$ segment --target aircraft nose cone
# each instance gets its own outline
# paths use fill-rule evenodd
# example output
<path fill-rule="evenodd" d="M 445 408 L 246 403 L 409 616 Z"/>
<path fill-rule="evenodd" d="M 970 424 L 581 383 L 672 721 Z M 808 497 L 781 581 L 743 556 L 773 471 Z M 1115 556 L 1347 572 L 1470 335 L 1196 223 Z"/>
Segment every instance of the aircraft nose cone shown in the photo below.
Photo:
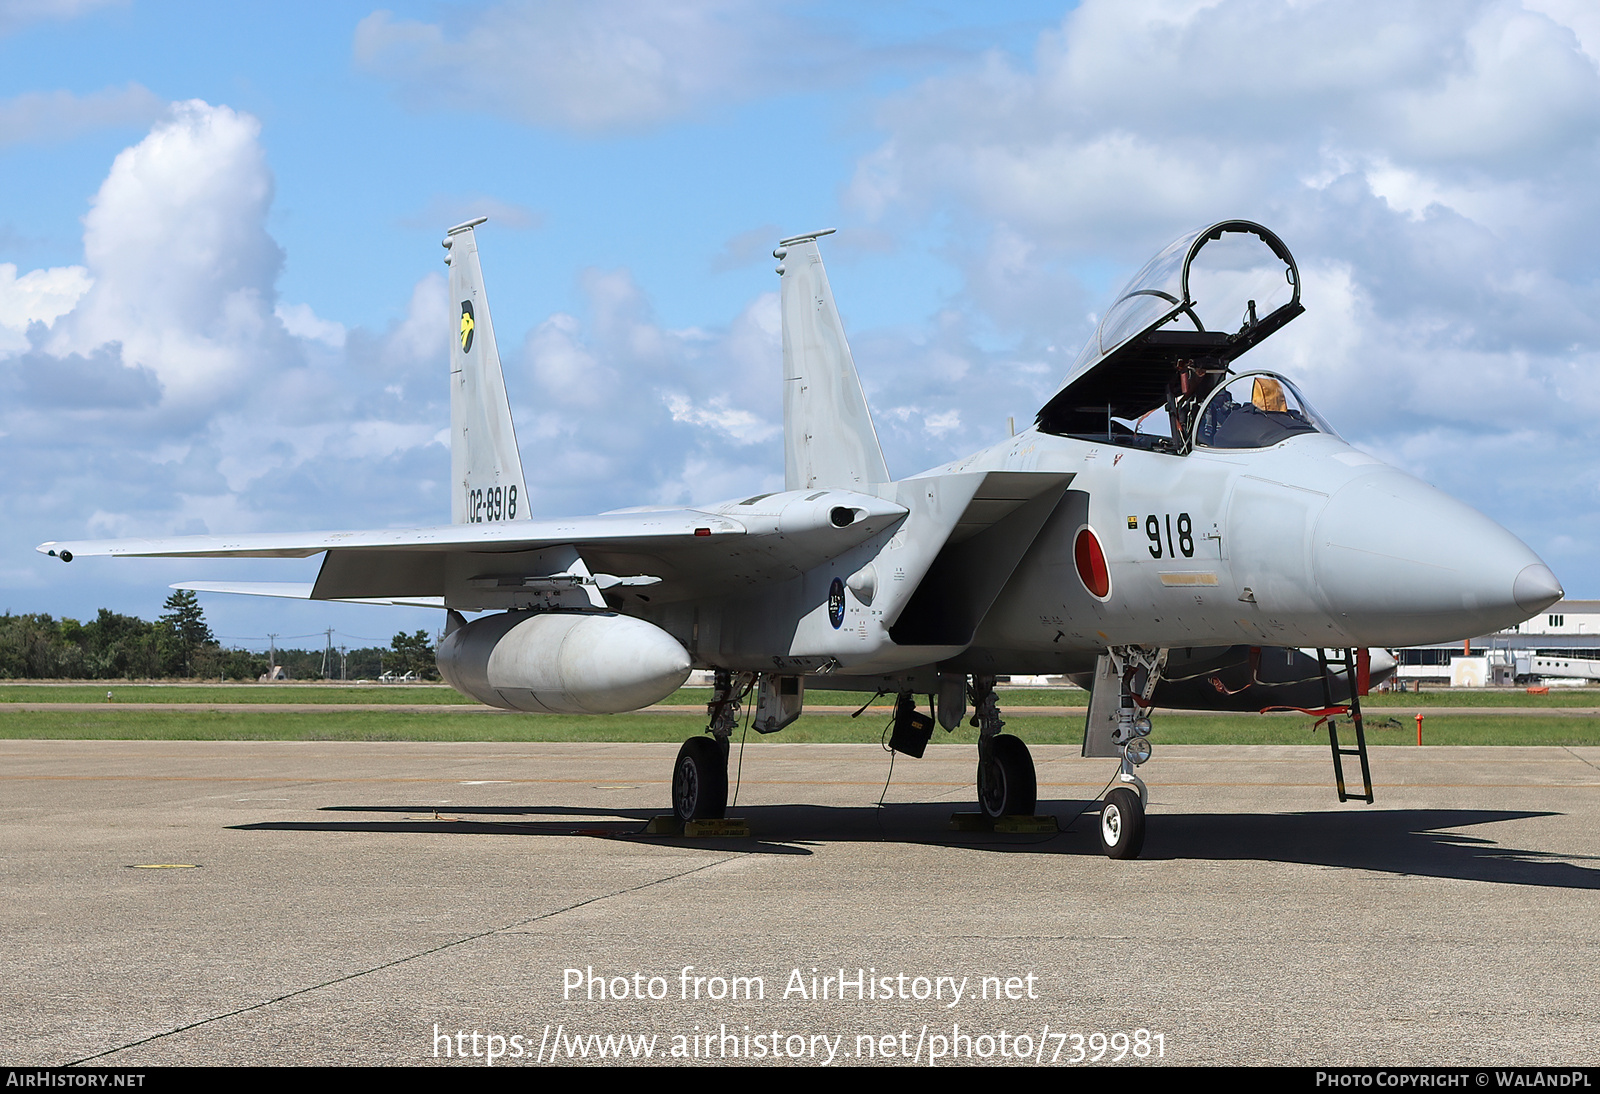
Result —
<path fill-rule="evenodd" d="M 1564 590 L 1553 572 L 1542 562 L 1529 565 L 1519 572 L 1513 584 L 1513 596 L 1517 606 L 1530 615 L 1535 614 L 1564 596 Z"/>
<path fill-rule="evenodd" d="M 1316 526 L 1313 551 L 1317 576 L 1328 609 L 1362 645 L 1389 646 L 1449 641 L 1491 633 L 1524 620 L 1562 595 L 1559 581 L 1531 549 L 1494 521 L 1426 484 L 1390 467 L 1347 484 L 1332 496 Z"/>

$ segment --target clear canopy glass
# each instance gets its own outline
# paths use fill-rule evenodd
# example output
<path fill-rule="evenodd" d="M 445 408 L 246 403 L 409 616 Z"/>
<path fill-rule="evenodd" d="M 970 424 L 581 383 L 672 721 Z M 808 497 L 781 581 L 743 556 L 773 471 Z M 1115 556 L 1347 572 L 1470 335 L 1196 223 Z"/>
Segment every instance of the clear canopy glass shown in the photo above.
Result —
<path fill-rule="evenodd" d="M 1274 234 L 1252 221 L 1224 221 L 1188 232 L 1161 250 L 1141 268 L 1107 308 L 1062 386 L 1038 414 L 1039 429 L 1049 433 L 1097 437 L 1148 436 L 1150 423 L 1139 425 L 1153 410 L 1170 405 L 1182 420 L 1178 435 L 1187 436 L 1194 406 L 1231 367 L 1230 363 L 1300 313 L 1298 274 L 1292 255 Z"/>
<path fill-rule="evenodd" d="M 1194 446 L 1221 449 L 1249 449 L 1270 447 L 1299 434 L 1322 433 L 1337 436 L 1336 432 L 1310 405 L 1294 385 L 1284 377 L 1270 372 L 1243 373 L 1216 388 L 1202 406 L 1194 428 Z"/>
<path fill-rule="evenodd" d="M 1243 333 L 1261 320 L 1298 300 L 1297 271 L 1291 255 L 1274 234 L 1250 222 L 1234 221 L 1204 227 L 1185 234 L 1161 250 L 1127 284 L 1101 318 L 1094 336 L 1084 345 L 1069 376 L 1076 377 L 1141 333 L 1163 327 L 1229 334 Z"/>

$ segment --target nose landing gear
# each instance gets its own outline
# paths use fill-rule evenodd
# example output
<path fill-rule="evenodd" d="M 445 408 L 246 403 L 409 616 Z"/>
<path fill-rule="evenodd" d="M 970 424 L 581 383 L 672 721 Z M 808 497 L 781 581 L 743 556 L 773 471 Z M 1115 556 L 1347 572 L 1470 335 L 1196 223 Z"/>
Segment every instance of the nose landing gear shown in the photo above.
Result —
<path fill-rule="evenodd" d="M 1139 794 L 1128 787 L 1119 787 L 1110 791 L 1102 803 L 1099 828 L 1100 839 L 1103 852 L 1112 859 L 1129 859 L 1138 857 L 1142 849 L 1145 833 L 1145 810 Z"/>
<path fill-rule="evenodd" d="M 1145 811 L 1149 792 L 1134 770 L 1148 760 L 1153 752 L 1149 738 L 1152 727 L 1147 710 L 1167 659 L 1167 651 L 1137 647 L 1115 647 L 1102 656 L 1097 666 L 1087 722 L 1083 755 L 1116 757 L 1120 760 L 1116 781 L 1121 784 L 1107 793 L 1101 804 L 1099 832 L 1102 850 L 1111 858 L 1126 859 L 1139 856 L 1145 838 Z"/>

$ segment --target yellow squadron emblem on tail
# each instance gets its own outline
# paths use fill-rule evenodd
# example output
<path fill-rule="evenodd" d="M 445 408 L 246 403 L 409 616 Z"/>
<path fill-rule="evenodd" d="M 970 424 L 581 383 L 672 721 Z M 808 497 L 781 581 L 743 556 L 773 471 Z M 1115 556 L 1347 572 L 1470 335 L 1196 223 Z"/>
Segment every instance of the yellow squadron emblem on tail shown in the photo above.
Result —
<path fill-rule="evenodd" d="M 475 324 L 474 319 L 474 311 L 470 301 L 462 301 L 462 308 L 459 333 L 462 352 L 470 352 Z"/>

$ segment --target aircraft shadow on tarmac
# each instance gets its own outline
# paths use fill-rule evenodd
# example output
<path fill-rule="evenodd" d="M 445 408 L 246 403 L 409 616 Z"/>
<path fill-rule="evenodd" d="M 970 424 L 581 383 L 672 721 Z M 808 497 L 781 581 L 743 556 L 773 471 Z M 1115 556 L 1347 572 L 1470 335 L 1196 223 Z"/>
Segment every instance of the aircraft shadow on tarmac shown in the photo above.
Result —
<path fill-rule="evenodd" d="M 855 807 L 800 805 L 732 807 L 729 813 L 749 822 L 752 838 L 693 838 L 644 835 L 643 827 L 659 810 L 550 806 L 454 806 L 435 812 L 434 806 L 323 806 L 324 812 L 404 815 L 402 819 L 256 823 L 230 827 L 243 831 L 426 833 L 458 835 L 585 836 L 673 846 L 767 854 L 810 854 L 806 844 L 850 842 L 901 842 L 1012 853 L 1099 856 L 1095 802 L 1041 801 L 1039 814 L 1056 814 L 1065 830 L 1049 836 L 947 831 L 952 810 L 971 810 L 966 803 L 921 803 Z M 1580 889 L 1600 889 L 1600 869 L 1573 863 L 1586 857 L 1520 849 L 1493 840 L 1452 830 L 1470 826 L 1561 815 L 1549 812 L 1505 810 L 1367 810 L 1362 811 L 1253 814 L 1152 814 L 1142 860 L 1249 861 L 1299 863 L 1429 877 Z"/>

